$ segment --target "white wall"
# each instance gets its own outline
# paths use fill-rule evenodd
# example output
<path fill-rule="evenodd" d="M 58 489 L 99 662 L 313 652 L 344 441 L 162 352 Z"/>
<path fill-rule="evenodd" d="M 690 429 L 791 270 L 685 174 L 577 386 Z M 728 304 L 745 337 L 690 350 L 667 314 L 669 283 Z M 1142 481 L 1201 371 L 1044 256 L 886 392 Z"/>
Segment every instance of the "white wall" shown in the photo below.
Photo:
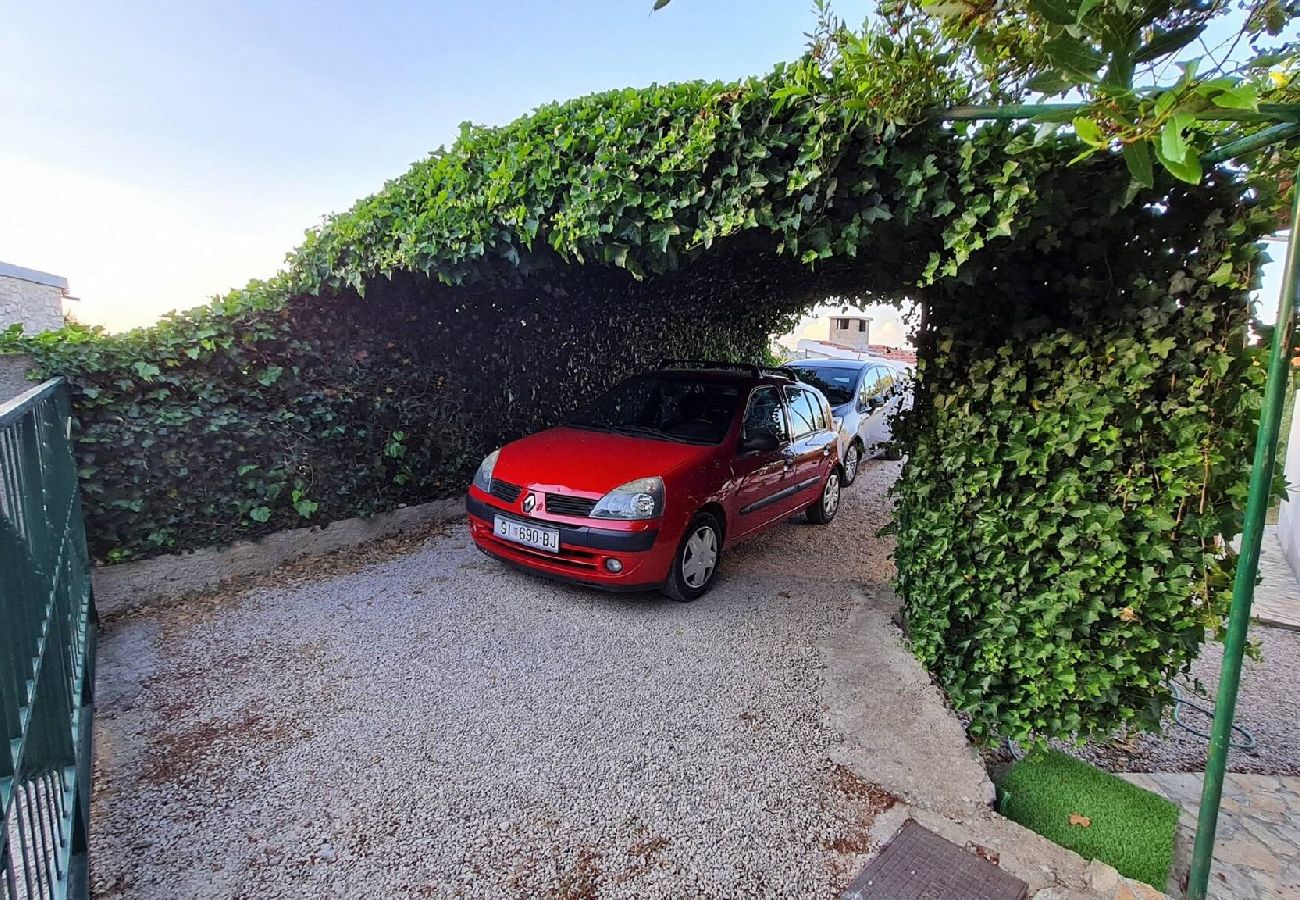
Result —
<path fill-rule="evenodd" d="M 1277 533 L 1285 556 L 1293 572 L 1300 578 L 1300 407 L 1293 414 L 1288 442 L 1284 471 L 1289 497 L 1281 503 Z M 1300 392 L 1296 392 L 1296 403 L 1300 405 Z"/>

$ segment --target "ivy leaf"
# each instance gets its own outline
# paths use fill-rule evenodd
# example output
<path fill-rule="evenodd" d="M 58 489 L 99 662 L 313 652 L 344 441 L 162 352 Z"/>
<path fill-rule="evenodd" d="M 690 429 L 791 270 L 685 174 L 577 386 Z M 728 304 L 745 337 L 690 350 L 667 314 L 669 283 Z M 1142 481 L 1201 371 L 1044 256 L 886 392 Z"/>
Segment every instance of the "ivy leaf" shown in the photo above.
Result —
<path fill-rule="evenodd" d="M 1030 90 L 1050 95 L 1064 92 L 1074 85 L 1074 82 L 1057 72 L 1053 71 L 1045 71 L 1037 74 L 1027 80 L 1026 87 Z"/>
<path fill-rule="evenodd" d="M 1082 0 L 1076 15 L 1076 23 L 1082 23 L 1084 19 L 1102 0 Z"/>
<path fill-rule="evenodd" d="M 1162 140 L 1155 144 L 1156 155 L 1162 165 L 1178 179 L 1191 184 L 1199 184 L 1203 173 L 1199 158 L 1194 149 L 1183 143 L 1183 155 L 1181 159 L 1169 157 L 1164 151 L 1163 132 Z"/>
<path fill-rule="evenodd" d="M 1055 68 L 1082 81 L 1095 82 L 1095 75 L 1105 61 L 1101 55 L 1089 45 L 1069 37 L 1062 35 L 1047 41 L 1042 48 Z"/>
<path fill-rule="evenodd" d="M 1185 160 L 1190 148 L 1184 139 L 1176 116 L 1175 119 L 1168 121 L 1161 132 L 1157 146 L 1157 151 L 1161 161 L 1168 165 L 1168 161 L 1179 163 Z"/>
<path fill-rule="evenodd" d="M 1051 24 L 1064 26 L 1076 24 L 1076 12 L 1066 0 L 1030 0 L 1029 5 L 1031 9 Z"/>
<path fill-rule="evenodd" d="M 1224 261 L 1207 279 L 1208 283 L 1217 286 L 1224 286 L 1231 282 L 1233 275 L 1233 264 L 1229 261 Z"/>
<path fill-rule="evenodd" d="M 962 0 L 923 0 L 922 7 L 926 13 L 942 19 L 952 19 L 965 16 L 970 10 L 970 6 Z"/>
<path fill-rule="evenodd" d="M 1241 84 L 1215 93 L 1210 99 L 1215 105 L 1221 108 L 1249 110 L 1253 111 L 1258 109 L 1258 100 L 1255 86 L 1248 84 Z"/>
<path fill-rule="evenodd" d="M 1149 144 L 1143 141 L 1126 144 L 1123 148 L 1123 156 L 1128 169 L 1135 181 L 1148 188 L 1153 188 L 1155 184 L 1153 164 Z"/>
<path fill-rule="evenodd" d="M 258 506 L 249 511 L 249 516 L 254 522 L 264 523 L 269 520 L 271 513 L 270 509 L 265 506 Z"/>
<path fill-rule="evenodd" d="M 1075 117 L 1072 122 L 1076 133 L 1081 140 L 1093 147 L 1105 147 L 1108 142 L 1098 123 L 1091 119 L 1084 117 Z"/>
<path fill-rule="evenodd" d="M 1134 56 L 1134 63 L 1143 64 L 1176 52 L 1197 39 L 1206 26 L 1202 23 L 1179 27 L 1168 31 L 1158 32 L 1146 43 L 1139 48 Z"/>

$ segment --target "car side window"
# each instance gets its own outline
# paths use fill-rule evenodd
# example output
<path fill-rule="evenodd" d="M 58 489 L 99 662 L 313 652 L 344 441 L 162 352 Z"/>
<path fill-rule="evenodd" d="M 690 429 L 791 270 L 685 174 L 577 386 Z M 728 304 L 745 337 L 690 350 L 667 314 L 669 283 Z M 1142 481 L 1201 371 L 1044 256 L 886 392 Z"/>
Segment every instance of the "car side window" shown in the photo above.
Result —
<path fill-rule="evenodd" d="M 878 373 L 880 377 L 877 386 L 877 394 L 885 394 L 893 385 L 895 380 L 893 370 L 884 366 L 878 367 Z"/>
<path fill-rule="evenodd" d="M 787 431 L 785 413 L 778 389 L 772 386 L 760 386 L 752 392 L 746 409 L 742 426 L 742 441 L 764 433 L 771 434 L 780 443 L 785 443 L 787 439 Z"/>
<path fill-rule="evenodd" d="M 814 401 L 819 412 L 819 422 L 821 430 L 834 430 L 833 416 L 828 399 L 823 395 L 814 395 Z"/>
<path fill-rule="evenodd" d="M 798 439 L 818 430 L 818 420 L 820 416 L 820 404 L 816 401 L 816 397 L 809 391 L 788 385 L 785 389 L 790 418 L 791 434 L 792 438 Z"/>
<path fill-rule="evenodd" d="M 858 397 L 860 403 L 866 404 L 878 393 L 880 377 L 881 372 L 880 367 L 872 366 L 865 371 Z"/>

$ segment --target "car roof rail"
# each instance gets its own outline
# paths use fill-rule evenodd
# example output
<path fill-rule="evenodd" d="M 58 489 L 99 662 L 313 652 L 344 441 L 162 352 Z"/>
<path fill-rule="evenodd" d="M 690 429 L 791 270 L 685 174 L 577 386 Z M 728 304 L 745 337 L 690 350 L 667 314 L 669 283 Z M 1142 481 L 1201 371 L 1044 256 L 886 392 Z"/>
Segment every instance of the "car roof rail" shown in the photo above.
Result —
<path fill-rule="evenodd" d="M 709 369 L 742 371 L 757 377 L 779 377 L 794 381 L 800 381 L 800 376 L 788 366 L 768 366 L 755 364 L 713 360 L 666 358 L 660 362 L 658 369 Z"/>
<path fill-rule="evenodd" d="M 755 364 L 713 360 L 695 359 L 665 358 L 659 364 L 658 369 L 717 369 L 743 371 L 756 376 L 761 374 L 759 366 Z"/>

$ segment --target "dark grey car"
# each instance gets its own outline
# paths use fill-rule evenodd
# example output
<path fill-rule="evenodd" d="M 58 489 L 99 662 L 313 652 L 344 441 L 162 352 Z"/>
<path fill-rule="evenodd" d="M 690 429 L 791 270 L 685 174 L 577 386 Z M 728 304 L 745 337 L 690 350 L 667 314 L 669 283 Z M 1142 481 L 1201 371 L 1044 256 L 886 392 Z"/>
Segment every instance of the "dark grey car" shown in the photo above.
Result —
<path fill-rule="evenodd" d="M 846 487 L 856 479 L 860 462 L 886 452 L 885 445 L 893 438 L 888 421 L 895 410 L 911 401 L 907 383 L 911 377 L 909 367 L 902 363 L 877 357 L 870 357 L 860 360 L 806 359 L 789 362 L 788 367 L 796 372 L 801 380 L 817 388 L 827 397 L 836 420 Z"/>

